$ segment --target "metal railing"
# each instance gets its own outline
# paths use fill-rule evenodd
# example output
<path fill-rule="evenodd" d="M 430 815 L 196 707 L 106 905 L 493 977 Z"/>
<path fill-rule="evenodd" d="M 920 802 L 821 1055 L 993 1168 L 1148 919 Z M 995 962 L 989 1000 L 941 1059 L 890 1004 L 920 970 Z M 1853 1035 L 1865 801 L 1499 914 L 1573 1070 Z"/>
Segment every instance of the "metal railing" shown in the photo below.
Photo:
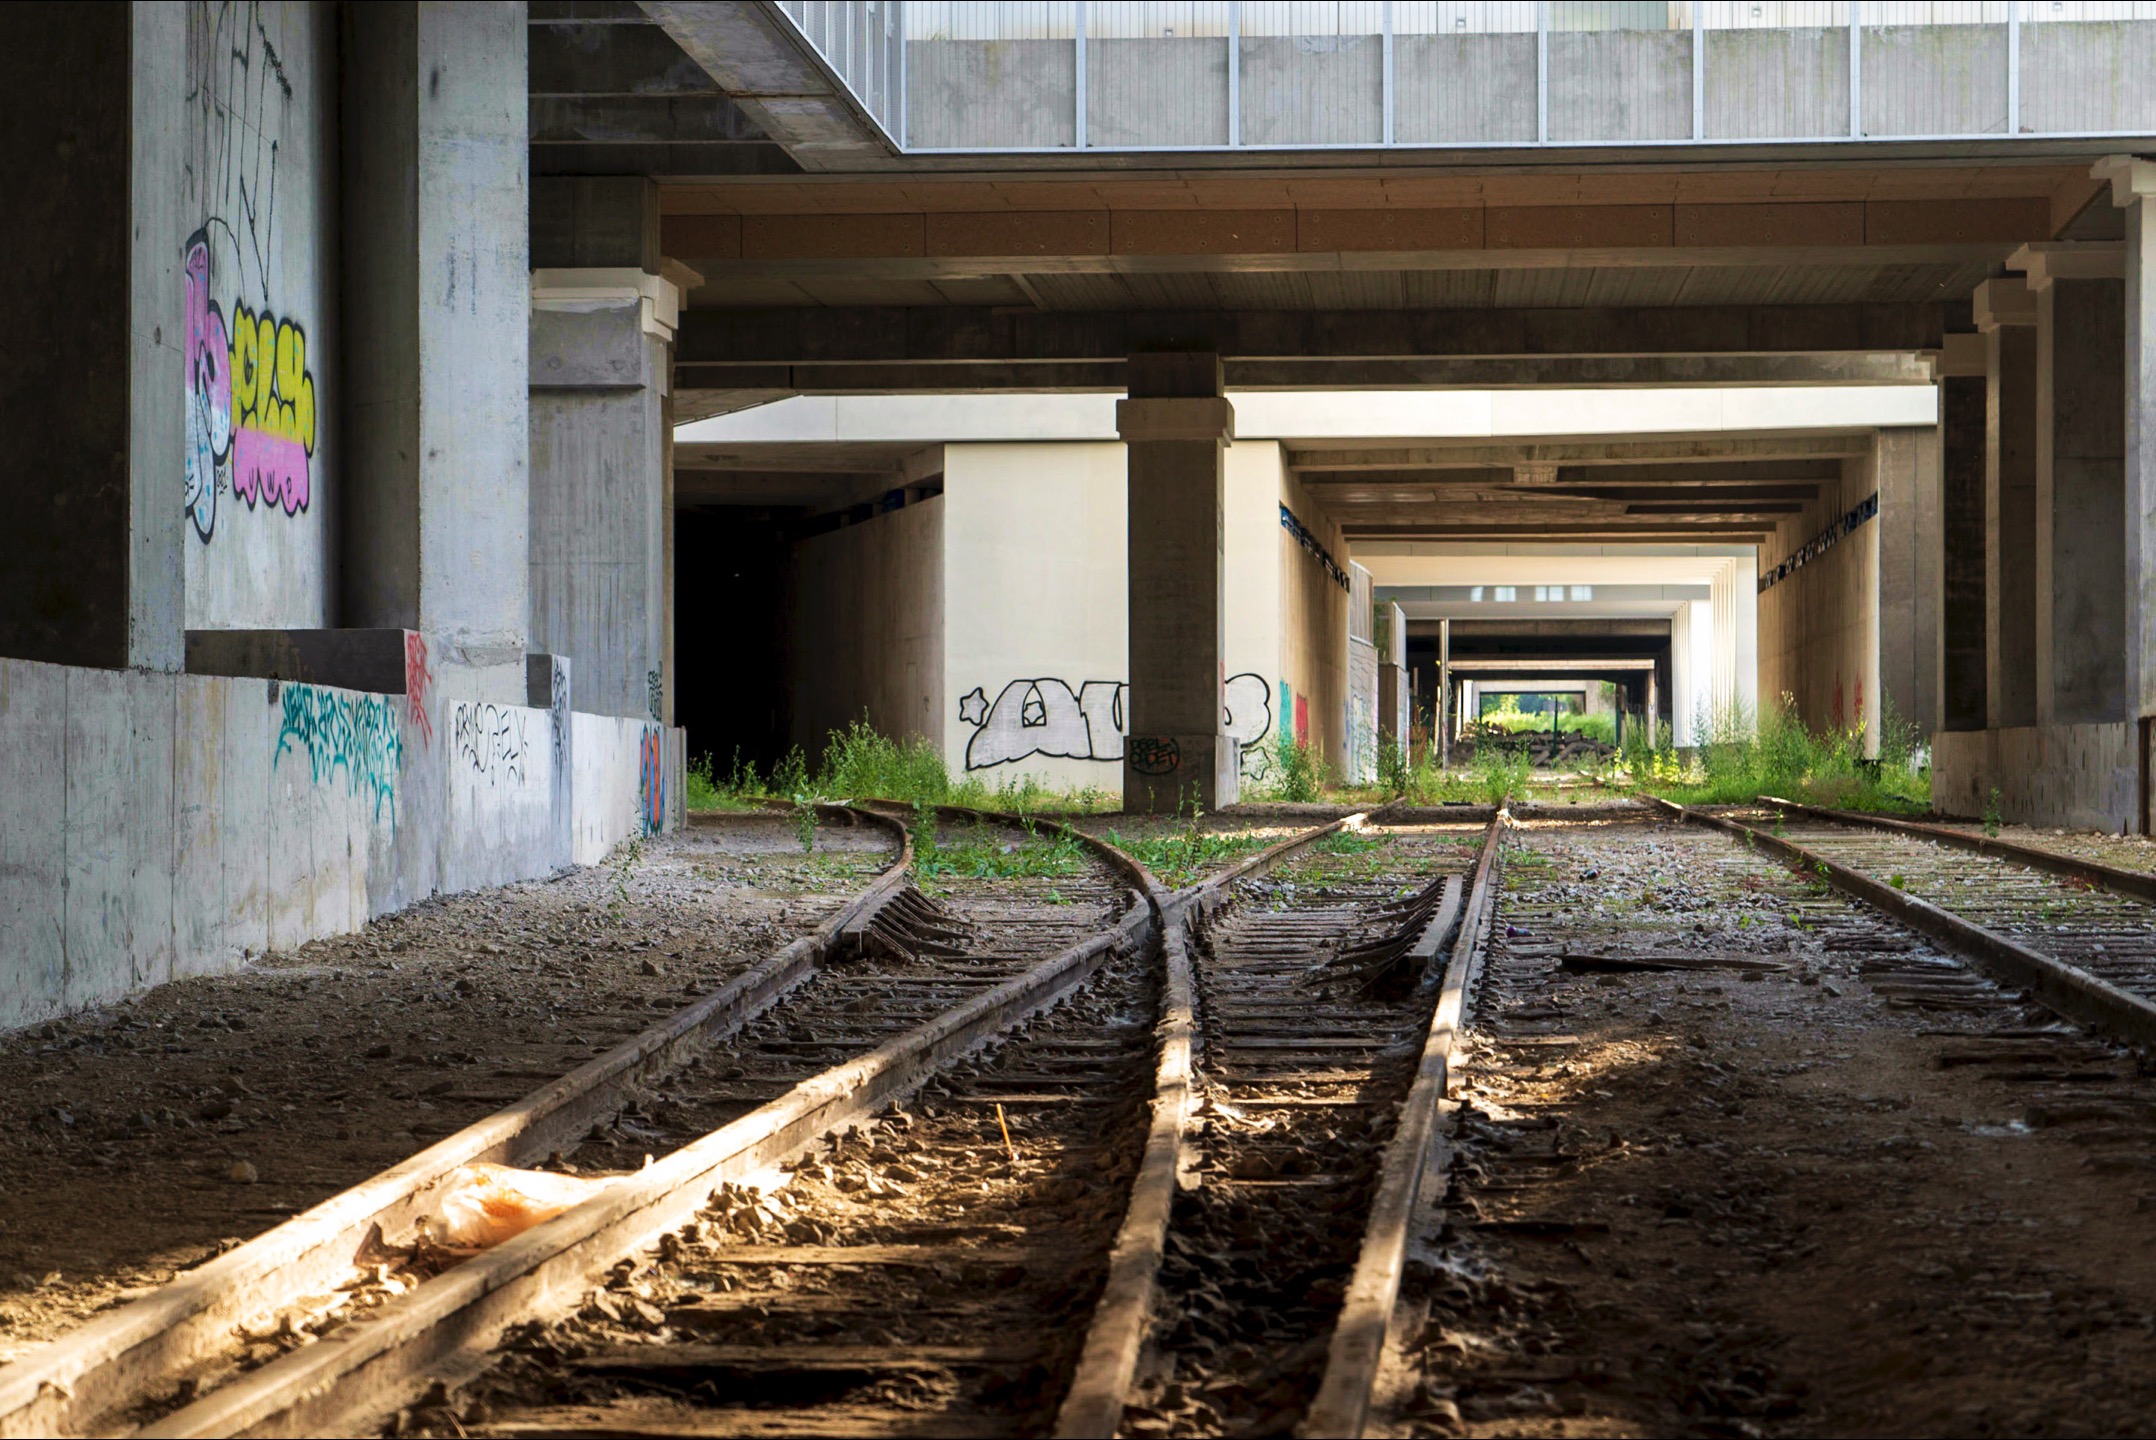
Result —
<path fill-rule="evenodd" d="M 899 149 L 913 154 L 1649 146 L 2136 137 L 2156 134 L 2156 0 L 1521 0 L 778 0 L 777 7 Z"/>

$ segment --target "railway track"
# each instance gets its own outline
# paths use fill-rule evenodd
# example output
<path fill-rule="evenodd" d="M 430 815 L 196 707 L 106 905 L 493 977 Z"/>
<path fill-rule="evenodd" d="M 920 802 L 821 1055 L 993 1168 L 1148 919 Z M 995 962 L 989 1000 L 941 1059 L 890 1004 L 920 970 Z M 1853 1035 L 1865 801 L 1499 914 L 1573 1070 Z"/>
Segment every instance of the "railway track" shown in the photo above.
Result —
<path fill-rule="evenodd" d="M 1389 1320 L 1405 1206 L 1387 1176 L 1421 1170 L 1452 1030 L 1415 1064 L 1439 990 L 1429 964 L 1463 908 L 1467 853 L 1453 847 L 1332 887 L 1297 854 L 1362 816 L 1297 834 L 1205 883 L 1172 894 L 1113 847 L 1046 825 L 1089 849 L 1091 870 L 1033 888 L 945 879 L 932 903 L 904 883 L 903 860 L 821 931 L 589 1068 L 0 1373 L 10 1433 L 268 1434 L 410 1429 L 586 1432 L 681 1421 L 684 1407 L 721 1430 L 917 1429 L 925 1412 L 950 1433 L 1115 1429 L 1157 1306 L 1179 1180 L 1264 1190 L 1273 1212 L 1291 1212 L 1294 1184 L 1253 1185 L 1252 1166 L 1284 1167 L 1255 1133 L 1206 1160 L 1189 1153 L 1197 990 L 1191 960 L 1202 949 L 1206 1008 L 1224 1016 L 1205 1084 L 1225 1094 L 1256 1086 L 1261 1108 L 1357 1118 L 1359 1137 L 1325 1136 L 1360 1187 L 1330 1225 L 1332 1287 L 1306 1285 L 1297 1362 L 1350 1332 L 1359 1308 Z M 462 1164 L 485 1159 L 621 1174 L 584 1203 L 474 1256 L 434 1243 L 424 1225 L 431 1193 Z M 1295 1002 L 1294 945 L 1349 962 L 1304 978 L 1336 1020 L 1316 1046 L 1283 1047 L 1279 1010 Z M 1241 886 L 1286 863 L 1271 934 Z M 1386 1016 L 1352 1034 L 1347 1019 L 1377 984 Z M 714 1419 L 716 1394 L 764 1398 Z M 1366 1199 L 1381 1221 L 1352 1244 Z M 1296 1075 L 1297 1055 L 1339 1073 Z M 1083 1396 L 1110 1397 L 1088 1422 Z"/>
<path fill-rule="evenodd" d="M 1710 813 L 1649 799 L 1666 814 L 1727 832 L 1808 869 L 1839 888 L 1972 960 L 1994 977 L 2023 988 L 2060 1014 L 2137 1044 L 2156 1042 L 2156 951 L 2140 877 L 2081 861 L 1925 827 L 1875 825 L 1782 801 L 1764 817 Z"/>
<path fill-rule="evenodd" d="M 835 823 L 875 825 L 891 834 L 897 856 L 875 881 L 815 931 L 605 1053 L 390 1168 L 196 1268 L 150 1295 L 107 1313 L 0 1369 L 0 1435 L 91 1433 L 126 1427 L 190 1394 L 203 1380 L 245 1360 L 251 1335 L 273 1350 L 309 1339 L 303 1301 L 318 1312 L 384 1236 L 410 1231 L 427 1210 L 438 1187 L 470 1163 L 532 1165 L 576 1144 L 598 1124 L 612 1123 L 652 1077 L 670 1072 L 734 1032 L 835 957 L 875 944 L 879 932 L 904 924 L 913 904 L 905 889 L 912 844 L 903 826 L 885 817 L 848 807 L 823 806 L 821 818 Z"/>
<path fill-rule="evenodd" d="M 2081 908 L 2040 933 L 2013 927 L 2014 905 L 2042 903 L 2028 873 L 1958 851 L 1878 849 L 1881 834 L 1839 826 L 1728 827 L 1663 825 L 1641 818 L 1533 825 L 1505 855 L 1491 943 L 1460 1073 L 1463 1108 L 1426 1284 L 1411 1298 L 1413 1330 L 1437 1338 L 1411 1355 L 1392 1422 L 1403 1427 L 1610 1425 L 1651 1433 L 1836 1433 L 1836 1424 L 1983 1426 L 1893 1406 L 2020 1404 L 2025 1375 L 1987 1400 L 1986 1336 L 2003 1326 L 2050 1365 L 2089 1351 L 2122 1297 L 2073 1287 L 2022 1253 L 2045 1242 L 2069 1261 L 2100 1239 L 2086 1215 L 2132 1207 L 2156 1144 L 2156 1088 L 2134 1050 L 1896 913 L 1853 898 L 1817 857 L 1861 877 L 1884 872 L 1967 913 L 2068 954 L 2104 956 L 2084 934 L 2130 931 L 2131 917 L 2075 888 Z M 1963 1368 L 1966 1381 L 1882 1385 L 1876 1357 L 1915 1343 L 1946 1357 L 1925 1373 Z M 1920 1208 L 1929 1183 L 1944 1209 Z"/>

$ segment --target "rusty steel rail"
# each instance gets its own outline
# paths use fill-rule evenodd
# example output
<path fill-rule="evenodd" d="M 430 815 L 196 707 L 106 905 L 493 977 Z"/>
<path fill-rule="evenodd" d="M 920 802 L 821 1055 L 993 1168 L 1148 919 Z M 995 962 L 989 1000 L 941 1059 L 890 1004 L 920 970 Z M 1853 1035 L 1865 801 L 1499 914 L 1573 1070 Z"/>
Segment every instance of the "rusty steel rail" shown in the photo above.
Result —
<path fill-rule="evenodd" d="M 1146 1147 L 1110 1257 L 1109 1273 L 1053 1430 L 1063 1440 L 1118 1434 L 1128 1394 L 1151 1323 L 1180 1174 L 1186 1155 L 1186 1134 L 1196 1083 L 1193 1059 L 1197 1044 L 1194 975 L 1188 949 L 1188 926 L 1195 916 L 1219 907 L 1237 881 L 1263 874 L 1284 859 L 1329 835 L 1363 826 L 1393 805 L 1346 816 L 1279 842 L 1210 879 L 1171 894 L 1155 890 L 1162 921 L 1164 992 L 1154 1093 Z"/>
<path fill-rule="evenodd" d="M 871 811 L 826 805 L 820 812 L 856 825 L 864 820 L 895 832 L 899 855 L 881 876 L 823 925 L 701 998 L 577 1069 L 125 1306 L 105 1313 L 0 1368 L 0 1437 L 80 1433 L 145 1398 L 175 1371 L 228 1347 L 233 1329 L 331 1286 L 348 1274 L 371 1235 L 403 1229 L 424 1212 L 432 1189 L 460 1166 L 478 1162 L 528 1164 L 573 1143 L 645 1077 L 668 1071 L 741 1026 L 816 971 L 841 936 L 900 895 L 912 861 L 911 839 L 903 826 Z"/>
<path fill-rule="evenodd" d="M 864 1055 L 799 1082 L 788 1093 L 606 1188 L 594 1197 L 441 1275 L 385 1306 L 365 1325 L 348 1327 L 312 1346 L 291 1352 L 138 1432 L 146 1436 L 306 1435 L 370 1424 L 386 1417 L 435 1383 L 454 1385 L 480 1372 L 508 1326 L 557 1309 L 619 1260 L 694 1217 L 714 1187 L 796 1157 L 824 1136 L 869 1117 L 990 1037 L 1021 1023 L 1079 988 L 1116 954 L 1151 944 L 1161 930 L 1163 890 L 1145 867 L 1117 849 L 1055 822 L 1033 821 L 1035 827 L 1066 829 L 1130 878 L 1144 901 L 1111 926 Z M 1339 827 L 1338 821 L 1253 858 L 1252 866 Z M 954 810 L 953 814 L 1025 825 L 1023 818 Z"/>
<path fill-rule="evenodd" d="M 1425 1040 L 1416 1076 L 1403 1102 L 1385 1156 L 1357 1262 L 1347 1287 L 1317 1394 L 1296 1433 L 1314 1437 L 1361 1437 L 1368 1422 L 1373 1393 L 1391 1333 L 1417 1200 L 1439 1135 L 1440 1111 L 1455 1079 L 1452 1062 L 1483 953 L 1484 933 L 1494 913 L 1492 886 L 1499 846 L 1510 816 L 1501 807 L 1489 824 Z M 1442 911 L 1431 922 L 1416 950 L 1432 959 L 1450 921 Z"/>
<path fill-rule="evenodd" d="M 1673 818 L 1717 829 L 1765 849 L 1959 953 L 2001 981 L 2027 989 L 2034 999 L 2061 1015 L 2137 1045 L 2156 1044 L 2156 1004 L 2093 975 L 1756 826 L 1724 816 L 1713 815 L 1653 796 L 1640 796 L 1641 802 Z"/>
<path fill-rule="evenodd" d="M 1986 835 L 1976 835 L 1950 827 L 1814 806 L 1769 795 L 1760 795 L 1760 802 L 1796 814 L 1853 827 L 1867 827 L 1946 845 L 2098 886 L 2129 898 L 2156 903 L 2156 874 L 2132 871 Z"/>

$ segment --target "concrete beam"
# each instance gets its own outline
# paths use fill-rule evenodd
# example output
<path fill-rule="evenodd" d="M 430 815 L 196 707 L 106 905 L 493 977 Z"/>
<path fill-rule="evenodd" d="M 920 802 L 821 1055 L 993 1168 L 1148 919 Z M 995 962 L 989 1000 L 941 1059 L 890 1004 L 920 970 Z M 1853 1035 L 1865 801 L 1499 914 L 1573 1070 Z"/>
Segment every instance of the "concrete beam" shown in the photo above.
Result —
<path fill-rule="evenodd" d="M 1632 388 L 1724 386 L 1929 384 L 1931 373 L 1922 353 L 1904 352 L 1842 354 L 1489 357 L 1365 359 L 1242 359 L 1225 361 L 1226 384 L 1234 390 Z M 820 364 L 761 364 L 685 361 L 677 368 L 680 384 L 763 388 L 801 394 L 1006 393 L 1036 392 L 1115 393 L 1125 385 L 1121 360 L 993 362 L 971 360 Z"/>
<path fill-rule="evenodd" d="M 532 96 L 529 103 L 530 138 L 534 145 L 560 144 L 613 145 L 771 143 L 748 116 L 712 86 L 708 95 Z"/>
<path fill-rule="evenodd" d="M 648 0 L 640 7 L 704 70 L 762 132 L 784 147 L 804 170 L 872 168 L 894 160 L 897 150 L 772 8 L 743 0 Z"/>
<path fill-rule="evenodd" d="M 1693 464 L 1753 460 L 1824 460 L 1868 454 L 1871 439 L 1862 433 L 1813 436 L 1676 438 L 1634 441 L 1493 443 L 1304 449 L 1287 452 L 1287 467 L 1299 471 L 1393 470 L 1422 467 L 1506 467 L 1538 461 L 1597 466 Z"/>
<path fill-rule="evenodd" d="M 528 94 L 533 98 L 628 96 L 655 97 L 721 94 L 719 82 L 656 24 L 544 24 L 528 26 L 529 59 Z"/>
<path fill-rule="evenodd" d="M 1212 348 L 1226 360 L 1419 360 L 1432 357 L 1755 355 L 1937 350 L 1956 307 L 1941 303 L 1918 304 L 1652 307 L 1382 311 L 1173 311 L 1015 312 L 999 307 L 949 306 L 693 310 L 683 317 L 677 358 L 707 377 L 732 369 L 823 363 L 931 363 L 953 366 L 1038 361 L 1102 360 L 1175 346 Z"/>

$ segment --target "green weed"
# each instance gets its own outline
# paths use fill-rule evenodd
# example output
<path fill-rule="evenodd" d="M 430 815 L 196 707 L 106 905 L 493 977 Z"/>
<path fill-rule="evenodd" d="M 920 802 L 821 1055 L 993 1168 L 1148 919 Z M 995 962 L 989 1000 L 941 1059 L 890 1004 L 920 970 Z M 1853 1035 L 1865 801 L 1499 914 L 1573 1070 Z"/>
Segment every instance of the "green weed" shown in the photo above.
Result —
<path fill-rule="evenodd" d="M 1982 828 L 1987 836 L 1995 838 L 2001 833 L 2001 795 L 1998 787 L 1992 787 L 1982 815 Z"/>

